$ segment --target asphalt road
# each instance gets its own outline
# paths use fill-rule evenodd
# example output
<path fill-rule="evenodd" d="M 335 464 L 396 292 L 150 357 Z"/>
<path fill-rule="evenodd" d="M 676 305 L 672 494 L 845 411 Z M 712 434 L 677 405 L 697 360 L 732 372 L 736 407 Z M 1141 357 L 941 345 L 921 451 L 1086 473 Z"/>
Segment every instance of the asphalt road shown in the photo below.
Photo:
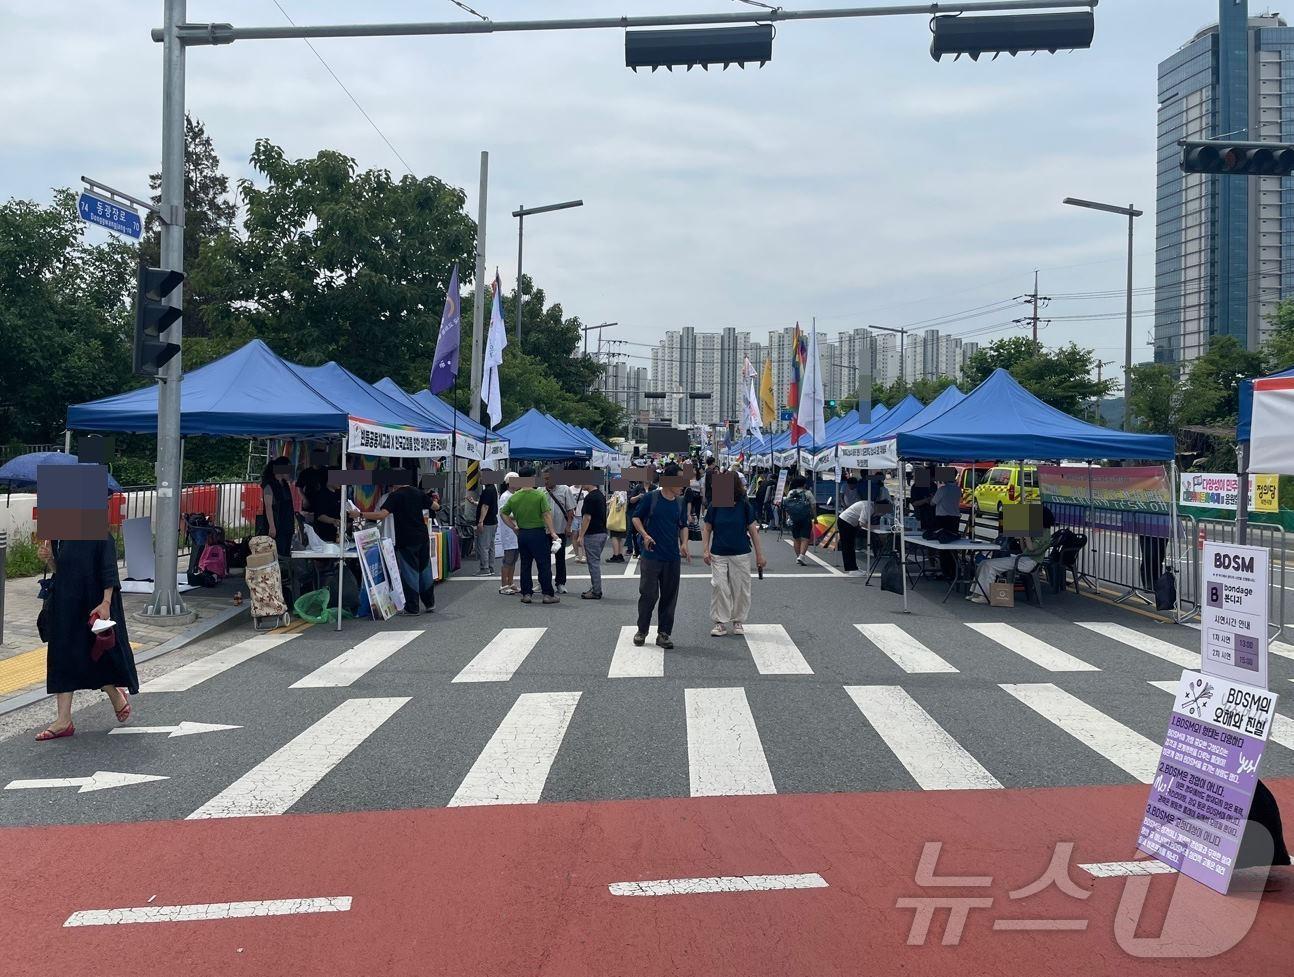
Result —
<path fill-rule="evenodd" d="M 1165 689 L 1198 654 L 1198 633 L 1069 594 L 1038 607 L 992 608 L 942 598 L 943 585 L 919 583 L 906 616 L 897 597 L 817 564 L 795 567 L 789 546 L 769 534 L 770 574 L 756 581 L 747 637 L 710 638 L 708 569 L 686 564 L 672 651 L 630 647 L 637 579 L 611 564 L 603 601 L 580 601 L 578 575 L 560 605 L 524 605 L 465 573 L 439 587 L 436 614 L 263 638 L 234 632 L 147 665 L 129 733 L 120 733 L 103 696 L 84 694 L 75 738 L 38 744 L 30 737 L 53 713 L 49 703 L 6 717 L 0 736 L 0 824 L 9 849 L 30 852 L 0 873 L 0 889 L 42 876 L 39 899 L 19 915 L 24 962 L 60 960 L 71 973 L 99 952 L 58 927 L 71 911 L 141 905 L 162 890 L 161 904 L 261 898 L 327 896 L 347 885 L 391 928 L 390 879 L 410 852 L 427 861 L 407 892 L 469 924 L 482 913 L 529 914 L 585 876 L 604 897 L 610 882 L 677 877 L 822 870 L 834 899 L 878 881 L 875 858 L 892 858 L 909 879 L 923 840 L 959 837 L 992 866 L 1044 867 L 1046 847 L 1068 837 L 1093 861 L 1129 858 L 1173 700 Z M 280 944 L 278 930 L 189 945 L 181 965 L 162 927 L 148 926 L 147 955 L 122 957 L 122 973 L 416 972 L 404 951 L 352 958 L 351 923 L 332 930 L 321 916 L 284 924 L 301 939 Z M 602 952 L 635 928 L 611 909 L 579 955 L 541 919 L 533 932 L 510 929 L 507 953 L 456 956 L 437 943 L 440 972 L 606 973 L 616 958 Z M 794 957 L 755 954 L 760 938 L 720 967 L 711 947 L 657 942 L 642 950 L 640 972 L 688 971 L 687 960 L 709 972 L 851 972 L 857 934 Z M 1012 973 L 1035 953 L 1039 968 L 1059 947 L 1034 941 L 1003 956 L 928 957 L 915 972 Z M 1294 713 L 1284 704 L 1261 770 L 1290 808 L 1294 792 Z M 883 884 L 889 964 L 899 968 L 912 911 L 898 910 Z M 87 888 L 83 860 L 107 846 L 131 863 L 114 886 L 111 861 Z M 709 921 L 716 926 L 768 927 L 764 915 L 737 906 Z M 1271 689 L 1294 693 L 1294 660 L 1271 656 Z M 791 893 L 769 893 L 788 925 L 802 918 Z M 103 789 L 101 772 L 158 778 Z M 866 853 L 851 882 L 824 871 Z M 232 944 L 254 942 L 259 954 L 237 963 Z M 327 883 L 316 879 L 323 866 L 343 870 Z M 823 918 L 859 910 L 833 903 Z M 184 734 L 186 723 L 226 727 Z M 83 871 L 60 864 L 72 849 Z M 568 913 L 604 911 L 573 901 Z"/>

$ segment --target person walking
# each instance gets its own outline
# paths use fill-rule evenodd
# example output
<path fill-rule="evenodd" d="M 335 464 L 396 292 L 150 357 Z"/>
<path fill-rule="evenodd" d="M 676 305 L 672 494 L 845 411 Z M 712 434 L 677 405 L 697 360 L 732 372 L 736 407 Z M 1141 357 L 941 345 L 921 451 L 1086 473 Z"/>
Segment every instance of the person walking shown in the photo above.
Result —
<path fill-rule="evenodd" d="M 121 596 L 115 543 L 110 535 L 101 540 L 67 540 L 41 541 L 37 555 L 52 574 L 48 581 L 49 594 L 38 618 L 38 628 L 47 642 L 46 691 L 55 695 L 56 719 L 35 737 L 42 742 L 75 735 L 72 717 L 73 694 L 77 691 L 98 689 L 107 695 L 119 723 L 126 723 L 132 715 L 130 696 L 139 692 L 139 680 L 127 633 L 126 618 Z M 97 620 L 115 621 L 115 627 L 97 636 L 90 627 Z"/>
<path fill-rule="evenodd" d="M 590 575 L 590 589 L 581 594 L 581 599 L 602 599 L 601 565 L 603 548 L 607 537 L 607 504 L 605 496 L 597 485 L 591 483 L 583 486 L 580 528 L 576 540 L 585 555 Z"/>
<path fill-rule="evenodd" d="M 574 502 L 572 522 L 570 529 L 571 546 L 576 562 L 582 564 L 587 562 L 583 547 L 580 531 L 583 521 L 583 506 L 589 487 L 582 486 L 572 492 Z"/>
<path fill-rule="evenodd" d="M 853 503 L 841 512 L 836 523 L 839 539 L 839 549 L 841 553 L 844 571 L 851 575 L 861 576 L 864 572 L 858 569 L 856 548 L 860 531 L 870 523 L 872 503 L 864 499 Z"/>
<path fill-rule="evenodd" d="M 551 562 L 553 542 L 560 539 L 554 527 L 553 509 L 549 493 L 544 489 L 526 487 L 513 492 L 500 509 L 501 518 L 516 532 L 521 565 L 521 603 L 532 604 L 534 589 L 532 574 L 532 563 L 536 564 L 543 604 L 559 603 L 553 587 Z M 534 467 L 526 466 L 519 471 L 522 479 L 534 479 Z"/>
<path fill-rule="evenodd" d="M 760 541 L 758 515 L 740 480 L 734 478 L 734 504 L 730 506 L 709 505 L 702 526 L 703 562 L 711 567 L 711 617 L 714 621 L 710 636 L 719 637 L 728 634 L 728 624 L 733 634 L 744 635 L 744 624 L 751 604 L 751 578 L 750 555 L 753 549 L 757 568 L 762 569 L 766 564 Z"/>
<path fill-rule="evenodd" d="M 673 487 L 662 484 L 659 488 L 645 495 L 634 512 L 633 524 L 642 541 L 639 568 L 640 581 L 636 632 L 631 640 L 638 646 L 645 644 L 653 610 L 659 603 L 656 644 L 666 650 L 674 647 L 671 637 L 680 581 L 680 559 L 692 563 L 688 545 L 686 507 Z M 665 476 L 677 476 L 680 468 L 671 462 L 664 469 Z"/>
<path fill-rule="evenodd" d="M 477 504 L 475 514 L 476 528 L 476 542 L 479 568 L 478 575 L 494 575 L 495 539 L 497 533 L 499 502 L 497 490 L 493 484 L 483 484 Z"/>
<path fill-rule="evenodd" d="M 622 490 L 617 490 L 612 493 L 609 501 L 606 521 L 613 554 L 607 559 L 606 563 L 625 563 L 625 557 L 623 549 L 628 525 L 627 504 L 626 493 Z"/>
<path fill-rule="evenodd" d="M 806 487 L 807 481 L 803 476 L 797 475 L 791 482 L 790 489 L 786 494 L 782 503 L 782 510 L 789 519 L 797 565 L 806 566 L 805 556 L 812 541 L 812 527 L 816 512 L 816 506 Z"/>
<path fill-rule="evenodd" d="M 499 595 L 515 596 L 519 591 L 514 585 L 514 575 L 519 553 L 517 536 L 513 528 L 501 519 L 496 528 L 497 532 L 495 548 L 500 561 L 500 582 Z M 504 490 L 499 497 L 500 510 L 511 497 L 514 480 L 519 477 L 515 471 L 508 471 L 504 481 Z"/>
<path fill-rule="evenodd" d="M 377 521 L 392 520 L 396 558 L 405 597 L 404 615 L 416 616 L 419 612 L 419 599 L 428 613 L 434 613 L 435 597 L 435 583 L 430 561 L 430 542 L 424 508 L 425 500 L 423 491 L 413 484 L 402 484 L 394 487 L 376 510 L 362 513 L 364 518 Z"/>

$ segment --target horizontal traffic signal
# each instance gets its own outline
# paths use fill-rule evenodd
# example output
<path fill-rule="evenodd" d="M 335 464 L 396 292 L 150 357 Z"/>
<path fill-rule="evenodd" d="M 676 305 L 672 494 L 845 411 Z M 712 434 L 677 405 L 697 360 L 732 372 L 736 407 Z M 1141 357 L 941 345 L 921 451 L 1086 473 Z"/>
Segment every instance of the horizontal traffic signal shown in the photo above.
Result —
<path fill-rule="evenodd" d="M 734 27 L 705 29 L 627 31 L 625 35 L 626 66 L 636 71 L 640 67 L 650 67 L 653 72 L 660 67 L 686 66 L 689 70 L 698 65 L 708 70 L 709 65 L 722 65 L 725 69 L 734 63 L 743 68 L 747 61 L 758 62 L 761 67 L 770 60 L 773 35 L 772 25 L 763 24 Z"/>
<path fill-rule="evenodd" d="M 1094 34 L 1094 14 L 1090 11 L 984 16 L 939 15 L 931 19 L 932 34 L 931 55 L 938 62 L 944 54 L 969 55 L 975 61 L 984 53 L 992 53 L 995 58 L 1004 52 L 1014 55 L 1023 52 L 1069 50 L 1090 48 Z"/>
<path fill-rule="evenodd" d="M 135 375 L 156 377 L 164 365 L 180 351 L 179 345 L 161 340 L 162 334 L 182 317 L 181 307 L 167 304 L 166 300 L 186 279 L 182 272 L 146 266 L 141 260 L 138 276 L 133 344 L 133 371 Z"/>
<path fill-rule="evenodd" d="M 1285 176 L 1294 173 L 1294 145 L 1274 143 L 1242 142 L 1219 140 L 1183 140 L 1181 167 L 1185 172 L 1194 173 L 1251 176 Z"/>

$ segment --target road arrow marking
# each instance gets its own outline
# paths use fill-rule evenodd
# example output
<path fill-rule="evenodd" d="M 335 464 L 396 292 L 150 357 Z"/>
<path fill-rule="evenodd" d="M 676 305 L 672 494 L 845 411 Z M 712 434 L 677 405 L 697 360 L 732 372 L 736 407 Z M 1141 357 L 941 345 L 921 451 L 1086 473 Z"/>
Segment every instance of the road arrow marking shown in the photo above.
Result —
<path fill-rule="evenodd" d="M 243 727 L 235 725 L 213 724 L 183 721 L 176 725 L 164 726 L 154 726 L 120 727 L 109 730 L 109 734 L 142 734 L 153 733 L 168 734 L 168 738 L 210 732 L 238 729 Z"/>
<path fill-rule="evenodd" d="M 78 793 L 82 793 L 147 782 L 170 779 L 164 776 L 97 771 L 88 777 L 59 778 L 19 780 L 12 781 L 5 786 L 4 790 L 13 790 L 67 787 L 79 787 Z"/>

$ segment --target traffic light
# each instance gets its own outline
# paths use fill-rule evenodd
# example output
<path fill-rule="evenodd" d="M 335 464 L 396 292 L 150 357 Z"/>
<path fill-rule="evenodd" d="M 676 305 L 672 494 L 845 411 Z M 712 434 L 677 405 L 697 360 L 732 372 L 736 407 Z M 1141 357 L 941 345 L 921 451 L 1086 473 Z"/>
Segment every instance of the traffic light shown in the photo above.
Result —
<path fill-rule="evenodd" d="M 1021 51 L 1029 52 L 1086 49 L 1090 47 L 1094 36 L 1094 13 L 1089 10 L 1080 12 L 981 16 L 942 15 L 933 17 L 931 23 L 932 34 L 931 55 L 938 62 L 944 54 L 967 54 L 976 62 L 982 53 L 993 53 L 994 59 L 1004 51 L 1014 56 Z"/>
<path fill-rule="evenodd" d="M 141 262 L 138 276 L 133 349 L 133 371 L 135 375 L 156 377 L 164 365 L 181 350 L 179 345 L 163 341 L 161 335 L 182 316 L 181 308 L 168 305 L 163 302 L 186 279 L 182 272 L 150 267 Z"/>
<path fill-rule="evenodd" d="M 654 71 L 663 66 L 670 70 L 676 65 L 691 68 L 698 65 L 707 70 L 710 64 L 722 64 L 725 70 L 734 63 L 743 68 L 746 61 L 758 61 L 761 67 L 771 59 L 773 28 L 771 24 L 703 29 L 627 31 L 625 35 L 626 66 L 636 71 L 639 67 L 649 67 Z"/>
<path fill-rule="evenodd" d="M 825 405 L 826 409 L 831 410 L 835 410 L 837 406 L 837 400 L 826 400 Z"/>
<path fill-rule="evenodd" d="M 1184 172 L 1248 176 L 1285 176 L 1294 173 L 1294 145 L 1288 144 L 1215 140 L 1184 140 L 1179 142 L 1182 148 L 1181 168 Z"/>

